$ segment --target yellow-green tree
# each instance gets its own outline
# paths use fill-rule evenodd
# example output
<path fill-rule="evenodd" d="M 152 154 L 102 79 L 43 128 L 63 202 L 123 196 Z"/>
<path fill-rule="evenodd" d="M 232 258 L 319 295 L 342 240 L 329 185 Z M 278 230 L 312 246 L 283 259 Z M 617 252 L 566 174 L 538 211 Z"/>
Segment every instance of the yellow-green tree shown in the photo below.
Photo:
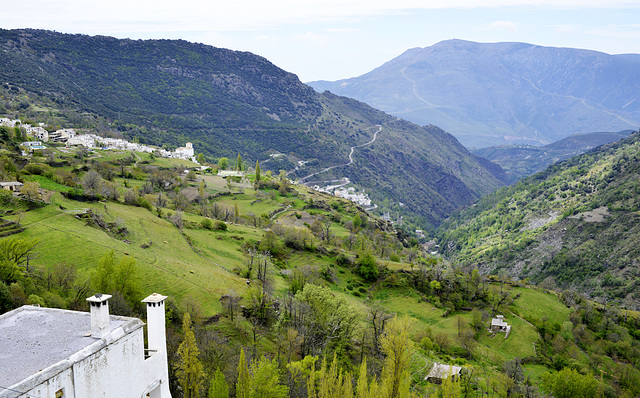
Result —
<path fill-rule="evenodd" d="M 229 398 L 229 388 L 224 375 L 221 370 L 217 368 L 210 382 L 210 385 L 208 393 L 208 398 Z"/>
<path fill-rule="evenodd" d="M 453 375 L 453 371 L 450 371 L 446 378 L 443 381 L 441 385 L 442 398 L 458 398 L 462 396 L 461 387 L 459 380 L 457 381 Z"/>
<path fill-rule="evenodd" d="M 381 390 L 381 396 L 392 398 L 405 398 L 409 396 L 409 391 L 411 379 L 410 368 L 411 359 L 414 347 L 409 335 L 410 321 L 408 316 L 394 318 L 388 323 L 384 334 L 381 341 L 382 350 L 385 355 L 385 359 L 382 371 Z"/>
<path fill-rule="evenodd" d="M 571 368 L 566 367 L 560 371 L 544 375 L 542 379 L 542 388 L 557 398 L 564 398 L 585 397 L 587 398 L 600 396 L 602 387 L 596 378 L 590 374 L 583 375 Z"/>
<path fill-rule="evenodd" d="M 140 287 L 140 280 L 135 259 L 129 256 L 122 257 L 116 264 L 114 251 L 112 249 L 100 259 L 96 268 L 91 278 L 91 285 L 97 292 L 114 294 L 119 292 L 126 301 L 133 305 L 139 302 L 141 294 Z"/>
<path fill-rule="evenodd" d="M 238 379 L 236 385 L 236 398 L 250 398 L 251 384 L 251 380 L 244 350 L 242 348 L 237 369 L 238 371 Z"/>
<path fill-rule="evenodd" d="M 252 361 L 251 368 L 251 381 L 250 398 L 284 398 L 288 396 L 289 390 L 287 386 L 280 384 L 280 371 L 274 358 L 273 361 L 263 357 L 256 361 Z"/>
<path fill-rule="evenodd" d="M 8 285 L 17 281 L 22 278 L 25 270 L 23 264 L 29 265 L 29 260 L 34 254 L 33 250 L 37 244 L 37 240 L 21 239 L 12 237 L 0 239 L 0 281 L 4 282 Z"/>
<path fill-rule="evenodd" d="M 183 390 L 184 398 L 200 398 L 200 384 L 205 375 L 202 364 L 198 358 L 199 354 L 199 350 L 197 346 L 194 333 L 192 329 L 190 317 L 188 312 L 184 314 L 183 325 L 184 340 L 180 345 L 178 349 L 178 355 L 179 359 L 175 366 L 179 383 Z"/>
<path fill-rule="evenodd" d="M 229 162 L 228 158 L 224 157 L 223 157 L 219 159 L 218 164 L 220 170 L 226 170 L 228 166 Z"/>
<path fill-rule="evenodd" d="M 243 166 L 242 158 L 240 154 L 239 153 L 237 158 L 236 165 L 236 170 L 238 171 L 242 171 L 242 164 Z"/>
<path fill-rule="evenodd" d="M 361 363 L 359 371 L 359 375 L 356 387 L 356 398 L 368 398 L 368 392 L 367 371 L 367 367 L 366 358 L 364 358 Z"/>

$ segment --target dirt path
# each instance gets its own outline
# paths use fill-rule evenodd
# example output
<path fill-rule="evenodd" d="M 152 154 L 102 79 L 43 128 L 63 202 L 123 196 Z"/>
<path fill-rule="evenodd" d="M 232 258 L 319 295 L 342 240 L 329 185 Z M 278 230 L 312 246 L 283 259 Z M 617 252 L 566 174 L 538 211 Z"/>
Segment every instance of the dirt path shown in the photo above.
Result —
<path fill-rule="evenodd" d="M 303 184 L 305 180 L 314 176 L 328 171 L 338 167 L 348 166 L 354 163 L 353 157 L 354 149 L 373 144 L 377 139 L 378 133 L 382 132 L 382 126 L 377 124 L 378 130 L 374 134 L 372 140 L 363 144 L 357 145 L 351 147 L 350 152 L 348 156 L 350 161 L 344 164 L 331 166 L 312 174 L 306 176 L 298 180 Z"/>

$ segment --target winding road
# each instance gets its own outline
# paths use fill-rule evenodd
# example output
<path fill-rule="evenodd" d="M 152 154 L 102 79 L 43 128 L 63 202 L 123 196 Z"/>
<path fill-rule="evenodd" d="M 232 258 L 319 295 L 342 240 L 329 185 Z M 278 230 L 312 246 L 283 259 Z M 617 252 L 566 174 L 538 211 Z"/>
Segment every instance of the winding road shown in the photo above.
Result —
<path fill-rule="evenodd" d="M 373 144 L 377 139 L 378 133 L 382 132 L 382 125 L 377 125 L 378 129 L 374 134 L 372 140 L 363 144 L 352 146 L 350 152 L 348 156 L 350 161 L 344 164 L 331 166 L 315 173 L 311 174 L 299 179 L 300 184 L 304 184 L 305 180 L 318 174 L 320 174 L 328 171 L 338 167 L 348 166 L 354 163 L 353 157 L 352 156 L 356 148 L 358 148 L 369 145 Z"/>

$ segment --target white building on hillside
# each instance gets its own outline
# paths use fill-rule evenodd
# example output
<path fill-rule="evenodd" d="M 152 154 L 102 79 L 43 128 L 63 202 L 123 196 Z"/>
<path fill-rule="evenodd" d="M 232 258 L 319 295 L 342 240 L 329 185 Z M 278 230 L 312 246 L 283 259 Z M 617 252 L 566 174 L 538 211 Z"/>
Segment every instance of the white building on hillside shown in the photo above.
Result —
<path fill-rule="evenodd" d="M 111 296 L 97 294 L 88 299 L 91 313 L 27 306 L 0 315 L 0 398 L 16 397 L 43 398 L 90 398 L 97 397 L 170 398 L 166 346 L 164 296 L 155 293 L 142 301 L 147 303 L 148 349 L 144 348 L 143 323 L 140 319 L 109 315 L 108 300 Z"/>
<path fill-rule="evenodd" d="M 188 159 L 192 158 L 194 155 L 194 149 L 192 143 L 188 142 L 187 142 L 185 146 L 186 147 L 180 147 L 175 150 L 176 156 L 177 157 L 181 158 Z"/>

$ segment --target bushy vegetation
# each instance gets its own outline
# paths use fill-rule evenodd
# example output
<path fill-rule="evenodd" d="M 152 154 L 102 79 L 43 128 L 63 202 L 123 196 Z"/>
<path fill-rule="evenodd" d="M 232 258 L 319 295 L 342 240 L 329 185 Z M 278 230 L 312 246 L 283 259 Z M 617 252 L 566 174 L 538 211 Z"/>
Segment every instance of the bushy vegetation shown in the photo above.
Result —
<path fill-rule="evenodd" d="M 621 305 L 630 306 L 640 298 L 640 281 L 637 274 L 637 261 L 640 256 L 638 241 L 638 215 L 640 187 L 640 136 L 636 133 L 628 138 L 558 164 L 484 198 L 476 205 L 453 217 L 441 226 L 439 235 L 444 252 L 464 264 L 479 264 L 484 272 L 505 273 L 523 279 L 529 278 L 536 282 L 544 282 L 549 287 L 560 286 L 564 287 L 575 286 L 591 294 L 591 297 L 607 300 L 615 299 Z"/>
<path fill-rule="evenodd" d="M 262 176 L 259 190 L 249 181 L 227 183 L 219 177 L 197 174 L 189 180 L 181 167 L 160 166 L 143 154 L 100 152 L 78 155 L 53 149 L 49 160 L 16 157 L 8 177 L 39 182 L 35 207 L 24 206 L 21 197 L 7 196 L 4 218 L 20 222 L 26 230 L 1 240 L 0 308 L 3 312 L 27 303 L 84 310 L 84 298 L 97 291 L 112 294 L 111 311 L 122 315 L 143 316 L 139 300 L 150 288 L 170 294 L 167 311 L 172 393 L 176 396 L 251 396 L 268 390 L 274 396 L 305 397 L 309 396 L 344 397 L 436 395 L 467 396 L 482 394 L 535 396 L 560 390 L 573 391 L 561 384 L 569 379 L 577 394 L 635 394 L 638 383 L 638 321 L 635 316 L 610 305 L 600 306 L 568 291 L 560 294 L 565 306 L 553 295 L 481 275 L 478 270 L 430 257 L 387 224 L 363 213 L 350 203 L 292 186 L 279 191 L 282 177 Z M 434 362 L 464 365 L 467 372 L 459 382 L 447 381 L 439 386 L 423 381 Z M 492 316 L 503 313 L 514 328 L 508 340 L 486 332 Z M 68 233 L 63 241 L 56 230 L 81 229 L 92 247 L 105 247 L 89 259 L 82 258 L 81 242 Z M 169 249 L 168 263 L 154 261 Z M 162 274 L 172 274 L 171 279 L 158 279 L 159 267 Z M 71 178 L 55 180 L 67 170 Z"/>

